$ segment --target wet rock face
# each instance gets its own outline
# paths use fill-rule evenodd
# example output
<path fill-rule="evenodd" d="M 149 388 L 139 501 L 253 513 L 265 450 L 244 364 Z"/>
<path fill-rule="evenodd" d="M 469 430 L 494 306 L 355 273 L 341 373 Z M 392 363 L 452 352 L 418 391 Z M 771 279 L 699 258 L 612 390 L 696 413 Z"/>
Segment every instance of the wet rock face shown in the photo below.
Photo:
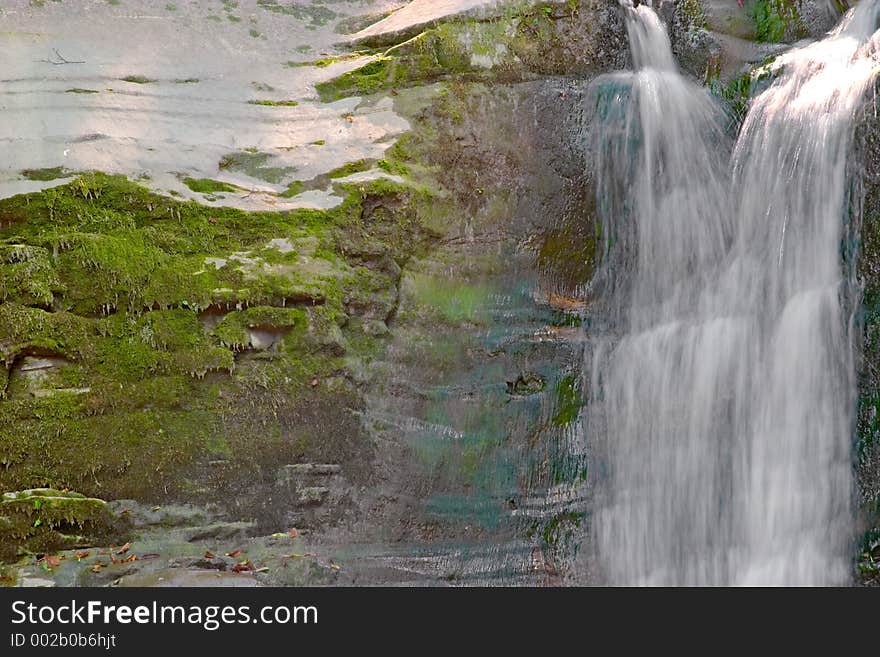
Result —
<path fill-rule="evenodd" d="M 864 535 L 863 553 L 869 554 L 880 539 L 880 445 L 880 130 L 874 117 L 874 101 L 866 103 L 865 117 L 857 127 L 855 140 L 856 152 L 853 167 L 859 169 L 851 174 L 854 180 L 861 184 L 853 192 L 854 203 L 860 203 L 861 219 L 857 273 L 862 286 L 862 309 L 857 318 L 858 337 L 859 407 L 857 431 L 857 480 L 859 496 L 860 522 L 859 529 Z M 878 584 L 877 569 L 871 565 L 877 562 L 876 556 L 872 559 L 866 559 L 862 564 L 862 577 L 864 582 Z"/>

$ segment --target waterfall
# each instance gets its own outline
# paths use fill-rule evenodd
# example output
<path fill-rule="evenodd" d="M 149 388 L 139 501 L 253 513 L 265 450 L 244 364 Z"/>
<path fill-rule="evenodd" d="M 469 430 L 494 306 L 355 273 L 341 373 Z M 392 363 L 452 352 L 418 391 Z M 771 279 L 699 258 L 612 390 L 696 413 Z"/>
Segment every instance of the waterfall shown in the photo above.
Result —
<path fill-rule="evenodd" d="M 678 75 L 665 29 L 651 6 L 625 7 L 634 71 L 600 78 L 593 85 L 597 111 L 593 145 L 597 174 L 597 200 L 607 247 L 604 265 L 594 281 L 607 306 L 610 328 L 596 340 L 591 363 L 591 409 L 586 420 L 587 439 L 594 445 L 598 507 L 592 530 L 602 580 L 614 584 L 659 585 L 836 585 L 848 580 L 852 513 L 851 437 L 853 433 L 856 392 L 850 327 L 857 298 L 845 231 L 859 223 L 848 212 L 847 158 L 856 113 L 877 71 L 876 46 L 880 0 L 862 0 L 825 39 L 780 56 L 766 73 L 774 80 L 752 103 L 733 148 L 724 137 L 724 117 L 707 92 Z"/>

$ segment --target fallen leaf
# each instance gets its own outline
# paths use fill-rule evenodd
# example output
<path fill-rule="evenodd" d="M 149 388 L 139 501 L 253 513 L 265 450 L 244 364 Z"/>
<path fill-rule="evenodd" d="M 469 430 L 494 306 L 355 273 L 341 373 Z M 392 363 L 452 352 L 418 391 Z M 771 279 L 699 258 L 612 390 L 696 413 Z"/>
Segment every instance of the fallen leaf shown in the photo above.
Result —
<path fill-rule="evenodd" d="M 74 555 L 77 560 L 81 560 L 90 556 L 92 554 L 91 553 L 87 551 L 82 551 L 84 552 L 78 552 L 74 554 Z"/>
<path fill-rule="evenodd" d="M 215 554 L 209 551 L 205 551 L 204 556 L 204 558 L 209 559 L 213 559 L 215 558 Z"/>
<path fill-rule="evenodd" d="M 98 573 L 102 570 L 103 564 L 97 563 L 96 564 L 92 566 L 91 571 L 94 573 Z"/>
<path fill-rule="evenodd" d="M 151 508 L 151 511 L 155 512 L 161 509 L 162 507 L 159 505 L 158 505 Z"/>
<path fill-rule="evenodd" d="M 116 555 L 121 555 L 126 553 L 130 550 L 131 544 L 127 542 L 126 544 L 125 544 L 116 551 Z"/>
<path fill-rule="evenodd" d="M 217 223 L 217 219 L 213 217 L 208 217 L 208 222 L 212 224 L 216 224 Z"/>
<path fill-rule="evenodd" d="M 128 563 L 139 560 L 138 559 L 136 555 L 132 554 L 122 560 L 122 563 Z"/>
<path fill-rule="evenodd" d="M 241 554 L 243 550 L 239 549 L 233 550 L 235 551 L 225 553 L 225 556 L 233 558 Z"/>
<path fill-rule="evenodd" d="M 311 382 L 312 387 L 316 387 L 319 383 L 318 379 L 317 378 L 313 378 Z"/>
<path fill-rule="evenodd" d="M 247 561 L 235 564 L 231 570 L 235 573 L 239 573 L 253 571 L 253 566 Z"/>
<path fill-rule="evenodd" d="M 131 509 L 129 508 L 125 508 L 120 511 L 120 515 L 123 515 L 131 512 Z"/>
<path fill-rule="evenodd" d="M 288 533 L 288 536 L 292 538 L 296 537 L 298 534 L 298 532 L 296 528 L 291 528 Z"/>
<path fill-rule="evenodd" d="M 61 564 L 61 560 L 58 556 L 50 555 L 46 555 L 43 560 L 48 568 L 53 569 L 58 568 Z"/>

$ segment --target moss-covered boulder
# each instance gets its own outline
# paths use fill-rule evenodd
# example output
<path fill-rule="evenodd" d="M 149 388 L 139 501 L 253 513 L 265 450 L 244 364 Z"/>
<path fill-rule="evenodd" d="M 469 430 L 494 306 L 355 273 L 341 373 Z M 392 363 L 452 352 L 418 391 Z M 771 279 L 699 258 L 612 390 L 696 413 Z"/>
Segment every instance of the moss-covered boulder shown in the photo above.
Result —
<path fill-rule="evenodd" d="M 4 493 L 0 501 L 0 558 L 9 559 L 21 554 L 37 554 L 111 541 L 123 541 L 125 536 L 125 525 L 111 513 L 103 500 L 87 497 L 79 493 L 44 488 Z"/>

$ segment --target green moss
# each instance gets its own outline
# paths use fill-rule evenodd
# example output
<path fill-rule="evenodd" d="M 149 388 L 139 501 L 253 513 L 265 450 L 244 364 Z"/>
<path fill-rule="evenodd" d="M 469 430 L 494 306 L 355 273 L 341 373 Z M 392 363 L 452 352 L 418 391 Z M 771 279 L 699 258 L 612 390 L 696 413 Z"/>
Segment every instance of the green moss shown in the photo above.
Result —
<path fill-rule="evenodd" d="M 18 355 L 29 351 L 53 353 L 75 360 L 94 355 L 94 334 L 92 325 L 88 320 L 69 313 L 59 312 L 49 312 L 36 308 L 25 307 L 15 303 L 2 303 L 0 307 L 0 354 L 9 366 Z"/>
<path fill-rule="evenodd" d="M 559 543 L 567 538 L 573 531 L 579 527 L 584 514 L 579 512 L 567 511 L 555 515 L 542 527 L 541 536 L 544 544 L 551 547 L 556 547 Z"/>
<path fill-rule="evenodd" d="M 249 100 L 248 104 L 270 107 L 295 107 L 299 105 L 298 101 L 292 100 L 283 100 L 279 101 L 267 100 Z"/>
<path fill-rule="evenodd" d="M 157 82 L 156 78 L 155 80 L 142 75 L 130 75 L 120 79 L 124 81 L 137 84 L 148 84 Z"/>
<path fill-rule="evenodd" d="M 601 242 L 601 235 L 589 232 L 583 225 L 569 223 L 561 228 L 550 230 L 542 236 L 538 253 L 537 262 L 539 269 L 553 278 L 558 284 L 570 289 L 574 289 L 589 282 L 595 270 L 597 262 L 597 244 Z"/>
<path fill-rule="evenodd" d="M 389 57 L 380 57 L 372 62 L 327 82 L 317 83 L 316 88 L 323 102 L 329 102 L 353 95 L 369 95 L 389 87 L 394 78 L 392 66 L 393 60 Z"/>
<path fill-rule="evenodd" d="M 115 535 L 119 536 L 120 526 L 107 509 L 105 502 L 76 493 L 43 488 L 3 494 L 0 500 L 0 556 L 9 559 L 20 553 L 40 553 L 74 546 L 79 542 L 88 540 L 83 534 L 94 540 Z"/>
<path fill-rule="evenodd" d="M 381 159 L 376 163 L 377 167 L 388 173 L 393 175 L 406 176 L 410 174 L 410 168 L 403 163 L 390 159 Z"/>
<path fill-rule="evenodd" d="M 308 324 L 305 313 L 302 309 L 256 306 L 243 311 L 237 311 L 227 314 L 214 330 L 213 334 L 223 345 L 236 350 L 247 348 L 253 346 L 249 332 L 249 328 L 264 331 L 286 333 L 295 328 L 305 329 Z"/>
<path fill-rule="evenodd" d="M 37 181 L 50 181 L 68 176 L 71 173 L 63 167 L 58 167 L 35 169 L 28 169 L 22 170 L 21 175 L 28 180 Z"/>
<path fill-rule="evenodd" d="M 553 417 L 553 423 L 557 426 L 568 426 L 576 421 L 580 413 L 581 408 L 586 404 L 581 389 L 580 377 L 572 375 L 568 375 L 559 380 L 556 386 L 556 396 L 555 409 Z"/>
<path fill-rule="evenodd" d="M 307 190 L 306 184 L 302 181 L 297 180 L 289 184 L 287 190 L 279 195 L 284 198 L 289 198 L 294 197 L 302 193 Z"/>
<path fill-rule="evenodd" d="M 234 192 L 238 190 L 233 186 L 223 182 L 205 178 L 196 179 L 188 177 L 182 181 L 191 190 L 198 193 L 207 194 L 212 194 L 224 192 Z"/>
<path fill-rule="evenodd" d="M 412 279 L 413 290 L 419 302 L 431 308 L 436 312 L 446 321 L 453 323 L 467 322 L 472 323 L 482 323 L 487 319 L 486 312 L 490 291 L 488 287 L 478 284 L 468 284 L 445 279 L 416 274 Z"/>
<path fill-rule="evenodd" d="M 292 16 L 299 20 L 308 21 L 310 27 L 316 27 L 325 25 L 337 17 L 336 13 L 328 8 L 320 5 L 311 5 L 295 2 L 283 3 L 276 0 L 258 0 L 257 4 L 260 8 L 274 13 Z"/>
<path fill-rule="evenodd" d="M 386 317 L 393 307 L 396 270 L 375 263 L 402 262 L 429 237 L 421 229 L 418 208 L 427 203 L 424 191 L 385 181 L 335 186 L 344 203 L 329 211 L 252 212 L 210 207 L 157 195 L 122 177 L 91 173 L 59 187 L 0 200 L 0 359 L 0 458 L 0 491 L 45 486 L 74 488 L 99 497 L 157 499 L 194 489 L 216 496 L 216 486 L 205 486 L 200 464 L 220 453 L 230 460 L 229 476 L 309 455 L 331 459 L 328 449 L 353 450 L 339 434 L 309 433 L 300 427 L 319 408 L 333 409 L 333 423 L 357 398 L 334 389 L 324 400 L 310 382 L 338 377 L 348 345 L 337 318 L 348 317 L 355 328 L 361 315 Z M 40 381 L 41 395 L 33 395 L 33 384 L 17 367 L 20 358 L 33 355 L 65 359 L 48 378 Z M 266 331 L 279 335 L 271 349 L 251 351 L 251 331 Z"/>
<path fill-rule="evenodd" d="M 296 171 L 296 167 L 282 166 L 271 166 L 272 154 L 259 152 L 238 151 L 224 156 L 219 163 L 219 168 L 242 172 L 251 177 L 278 185 L 287 177 Z"/>
<path fill-rule="evenodd" d="M 755 37 L 757 41 L 774 43 L 782 41 L 789 35 L 801 36 L 804 30 L 801 24 L 796 5 L 789 0 L 756 0 L 751 8 L 751 16 L 755 26 Z"/>
<path fill-rule="evenodd" d="M 282 65 L 287 68 L 314 67 L 325 68 L 335 63 L 347 61 L 364 57 L 366 53 L 362 51 L 355 51 L 342 55 L 332 56 L 310 61 L 299 62 L 291 61 L 286 62 Z M 307 50 L 300 52 L 309 52 Z"/>
<path fill-rule="evenodd" d="M 395 46 L 365 65 L 329 81 L 315 85 L 322 100 L 326 102 L 353 95 L 367 95 L 390 89 L 429 83 L 441 79 L 454 78 L 459 80 L 484 78 L 496 65 L 505 61 L 508 45 L 513 43 L 512 28 L 518 19 L 500 19 L 484 22 L 445 23 L 427 30 L 410 40 Z"/>
<path fill-rule="evenodd" d="M 720 85 L 716 80 L 710 81 L 709 87 L 712 92 L 726 101 L 735 120 L 739 123 L 744 118 L 748 108 L 748 104 L 751 96 L 752 78 L 751 74 L 747 73 L 734 79 L 725 85 Z"/>
<path fill-rule="evenodd" d="M 373 164 L 373 160 L 364 159 L 352 162 L 351 162 L 344 165 L 333 170 L 327 174 L 332 179 L 344 178 L 356 173 L 366 171 L 372 168 Z"/>
<path fill-rule="evenodd" d="M 51 252 L 44 248 L 21 244 L 0 244 L 0 301 L 21 303 L 27 305 L 51 306 L 54 300 L 54 293 L 64 289 L 56 271 Z"/>

